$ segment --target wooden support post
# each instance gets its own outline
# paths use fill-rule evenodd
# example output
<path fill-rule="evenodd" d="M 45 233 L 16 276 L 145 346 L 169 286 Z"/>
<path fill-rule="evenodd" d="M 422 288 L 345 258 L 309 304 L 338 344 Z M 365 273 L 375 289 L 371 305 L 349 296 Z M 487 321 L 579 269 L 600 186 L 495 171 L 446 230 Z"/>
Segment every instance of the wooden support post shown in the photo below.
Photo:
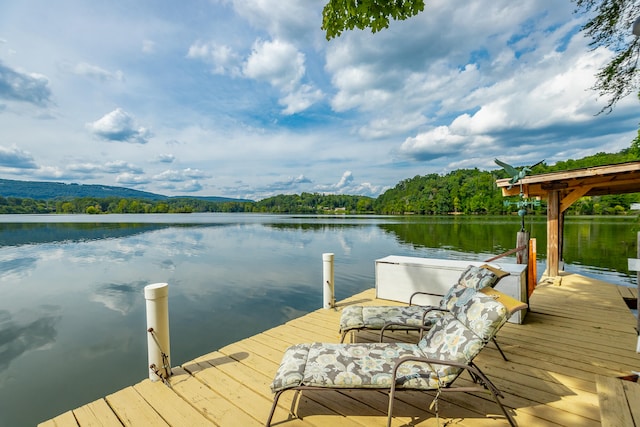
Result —
<path fill-rule="evenodd" d="M 564 246 L 564 228 L 565 212 L 561 210 L 561 204 L 558 217 L 558 271 L 564 271 L 564 260 L 563 256 Z"/>
<path fill-rule="evenodd" d="M 537 242 L 535 238 L 529 239 L 529 251 L 527 281 L 527 296 L 530 297 L 534 290 L 537 285 Z"/>
<path fill-rule="evenodd" d="M 638 342 L 636 351 L 640 354 L 640 269 L 637 273 L 637 304 L 636 308 L 637 312 L 637 325 L 636 330 L 638 334 Z M 637 234 L 637 256 L 640 260 L 640 231 Z"/>
<path fill-rule="evenodd" d="M 556 277 L 559 273 L 559 228 L 560 220 L 559 191 L 550 191 L 548 197 L 547 228 L 547 275 L 550 277 Z"/>
<path fill-rule="evenodd" d="M 529 249 L 528 251 L 529 237 L 529 232 L 525 231 L 519 231 L 517 234 L 516 248 L 525 247 L 525 249 L 516 252 L 516 264 L 528 264 L 528 257 Z"/>
<path fill-rule="evenodd" d="M 638 290 L 637 299 L 637 320 L 636 331 L 638 335 L 637 345 L 636 350 L 637 353 L 640 353 L 640 231 L 637 234 L 637 258 L 633 259 L 632 258 L 628 259 L 628 269 L 631 271 L 636 271 L 637 277 L 637 286 Z"/>

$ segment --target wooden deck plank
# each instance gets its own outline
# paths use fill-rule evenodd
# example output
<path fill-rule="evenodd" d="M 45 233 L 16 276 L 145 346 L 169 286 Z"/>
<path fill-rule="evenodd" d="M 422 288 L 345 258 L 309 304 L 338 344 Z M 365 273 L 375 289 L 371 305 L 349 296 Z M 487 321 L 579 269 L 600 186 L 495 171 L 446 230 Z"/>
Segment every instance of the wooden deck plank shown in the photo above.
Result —
<path fill-rule="evenodd" d="M 153 426 L 162 427 L 168 425 L 149 403 L 145 401 L 139 393 L 137 393 L 133 387 L 128 387 L 106 397 L 107 402 L 125 427 L 146 425 L 151 427 Z"/>
<path fill-rule="evenodd" d="M 636 383 L 625 381 L 623 385 L 632 416 L 636 426 L 640 426 L 640 383 Z"/>
<path fill-rule="evenodd" d="M 600 375 L 596 377 L 598 393 L 600 400 L 601 423 L 603 427 L 635 426 L 628 403 L 626 399 L 622 398 L 625 394 L 622 381 L 616 378 Z"/>
<path fill-rule="evenodd" d="M 577 275 L 563 274 L 562 280 L 540 285 L 531 297 L 530 310 L 523 324 L 506 324 L 498 335 L 498 341 L 510 361 L 505 362 L 492 344 L 488 345 L 475 361 L 506 396 L 503 400 L 519 426 L 600 426 L 602 405 L 598 396 L 597 375 L 614 377 L 640 370 L 640 355 L 636 354 L 635 320 L 624 303 L 616 286 Z M 174 369 L 175 374 L 170 380 L 172 388 L 147 380 L 41 424 L 45 427 L 96 425 L 91 423 L 102 416 L 107 424 L 131 426 L 164 425 L 216 425 L 220 426 L 263 425 L 269 412 L 273 397 L 269 387 L 287 346 L 304 342 L 339 342 L 338 324 L 342 309 L 349 304 L 376 305 L 403 305 L 396 302 L 375 299 L 375 289 L 369 289 L 338 303 L 335 309 L 320 309 L 276 327 L 203 355 Z M 387 393 L 379 391 L 339 391 L 304 391 L 297 400 L 294 392 L 282 393 L 274 418 L 283 427 L 319 427 L 342 425 L 358 427 L 386 425 Z M 428 409 L 434 393 L 399 392 L 395 406 L 393 425 L 437 426 L 447 423 L 462 427 L 508 425 L 491 396 L 483 393 L 443 393 L 438 401 L 438 416 Z M 347 338 L 360 342 L 375 342 L 380 338 L 377 332 L 361 331 Z M 417 342 L 417 334 L 395 333 L 385 337 L 385 341 Z M 640 383 L 625 388 L 629 400 L 640 400 Z M 457 385 L 471 385 L 470 378 L 463 376 L 457 380 Z M 634 417 L 640 418 L 640 404 L 629 408 Z M 291 418 L 291 410 L 298 416 Z"/>
<path fill-rule="evenodd" d="M 38 427 L 78 427 L 78 423 L 77 423 L 76 419 L 71 410 L 66 412 L 59 415 L 52 419 L 43 422 L 38 424 Z"/>
<path fill-rule="evenodd" d="M 75 417 L 79 425 L 91 427 L 121 427 L 123 425 L 104 399 L 99 399 L 92 402 L 73 411 Z"/>
<path fill-rule="evenodd" d="M 207 419 L 162 382 L 152 382 L 147 379 L 133 386 L 136 391 L 151 405 L 152 405 L 164 420 L 171 426 L 201 426 L 205 427 L 214 426 L 215 424 Z"/>
<path fill-rule="evenodd" d="M 621 296 L 621 297 L 631 299 L 637 299 L 638 292 L 638 288 L 636 287 L 624 286 L 618 286 L 618 290 Z"/>
<path fill-rule="evenodd" d="M 238 411 L 238 407 L 210 388 L 193 376 L 187 371 L 181 368 L 175 368 L 170 381 L 172 389 L 203 415 L 219 426 L 259 426 L 263 425 L 259 421 L 243 411 Z"/>
<path fill-rule="evenodd" d="M 259 394 L 263 395 L 267 400 L 271 401 L 274 397 L 269 388 L 273 378 L 271 374 L 277 367 L 279 360 L 276 362 L 260 359 L 259 366 L 263 366 L 262 370 L 269 373 L 265 373 L 252 369 L 257 366 L 251 362 L 255 359 L 250 359 L 246 361 L 247 369 L 237 369 L 237 366 L 230 364 L 221 364 L 217 366 L 220 370 L 238 382 L 246 385 L 251 384 L 252 389 Z M 305 397 L 305 403 L 301 406 L 312 408 L 315 414 L 326 415 L 335 417 L 339 414 L 330 410 L 323 403 L 323 399 L 313 398 L 306 394 Z M 293 393 L 286 393 L 280 398 L 279 405 L 283 408 L 291 408 L 293 397 Z M 363 425 L 354 420 L 342 420 L 340 424 L 349 425 Z M 286 418 L 286 413 L 279 415 L 283 418 Z M 268 368 L 264 369 L 265 364 Z M 280 414 L 276 413 L 276 417 Z"/>

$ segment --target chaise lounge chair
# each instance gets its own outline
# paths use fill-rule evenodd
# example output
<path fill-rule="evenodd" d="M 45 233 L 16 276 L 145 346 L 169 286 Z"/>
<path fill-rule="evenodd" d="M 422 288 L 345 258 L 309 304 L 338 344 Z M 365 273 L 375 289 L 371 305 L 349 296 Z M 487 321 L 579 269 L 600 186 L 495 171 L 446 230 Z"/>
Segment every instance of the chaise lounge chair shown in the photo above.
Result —
<path fill-rule="evenodd" d="M 299 344 L 290 347 L 286 350 L 270 389 L 275 393 L 273 404 L 266 425 L 270 426 L 279 398 L 284 391 L 365 389 L 389 391 L 388 425 L 391 424 L 395 394 L 397 389 L 445 392 L 458 391 L 470 392 L 489 391 L 512 427 L 516 425 L 500 401 L 502 394 L 474 363 L 474 359 L 508 319 L 508 309 L 490 296 L 467 287 L 447 313 L 443 315 L 417 344 L 395 343 L 326 344 L 322 343 Z M 475 382 L 474 386 L 454 387 L 453 383 L 463 371 L 468 371 Z"/>
<path fill-rule="evenodd" d="M 385 331 L 398 330 L 420 330 L 421 338 L 424 331 L 432 327 L 451 307 L 457 299 L 459 293 L 463 292 L 465 288 L 471 288 L 477 290 L 493 288 L 501 278 L 509 275 L 509 273 L 486 264 L 478 267 L 470 265 L 463 271 L 458 280 L 441 299 L 438 306 L 424 306 L 412 304 L 413 298 L 418 295 L 436 295 L 425 292 L 416 292 L 411 296 L 409 306 L 368 306 L 354 305 L 345 307 L 342 312 L 340 322 L 341 343 L 348 333 L 360 330 L 380 330 L 380 342 L 383 341 Z M 523 304 L 517 306 L 511 305 L 509 317 L 516 311 L 527 306 Z M 494 337 L 493 340 L 504 360 L 508 360 Z"/>

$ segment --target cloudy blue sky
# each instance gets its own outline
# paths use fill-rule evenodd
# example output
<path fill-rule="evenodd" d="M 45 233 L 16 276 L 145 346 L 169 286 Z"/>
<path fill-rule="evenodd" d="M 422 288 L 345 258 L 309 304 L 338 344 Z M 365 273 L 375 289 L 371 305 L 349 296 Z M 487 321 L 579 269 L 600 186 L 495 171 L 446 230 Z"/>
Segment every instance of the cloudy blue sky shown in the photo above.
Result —
<path fill-rule="evenodd" d="M 611 114 L 595 115 L 606 103 L 593 92 L 594 74 L 612 55 L 604 49 L 591 50 L 579 29 L 585 18 L 572 13 L 575 5 L 568 0 L 438 0 L 428 1 L 424 13 L 376 34 L 357 30 L 328 42 L 320 28 L 323 0 L 190 0 L 186 2 L 163 0 L 67 0 L 47 1 L 23 0 L 0 3 L 0 178 L 116 185 L 168 195 L 207 195 L 259 199 L 278 194 L 311 192 L 377 195 L 406 178 L 429 173 L 443 174 L 458 168 L 496 169 L 495 156 L 518 167 L 545 159 L 548 164 L 605 151 L 614 153 L 629 146 L 639 127 L 638 102 L 633 95 L 622 100 Z"/>

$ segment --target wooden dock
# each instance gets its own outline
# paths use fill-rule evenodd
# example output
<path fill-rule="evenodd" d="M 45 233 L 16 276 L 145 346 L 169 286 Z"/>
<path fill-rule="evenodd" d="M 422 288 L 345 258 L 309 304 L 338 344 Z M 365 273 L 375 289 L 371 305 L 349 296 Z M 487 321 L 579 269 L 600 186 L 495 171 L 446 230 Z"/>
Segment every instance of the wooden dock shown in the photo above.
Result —
<path fill-rule="evenodd" d="M 636 321 L 623 300 L 617 286 L 573 274 L 565 274 L 555 280 L 541 283 L 532 296 L 529 311 L 522 325 L 507 323 L 497 337 L 509 360 L 505 362 L 490 343 L 475 361 L 506 395 L 503 400 L 519 426 L 601 426 L 601 412 L 595 378 L 623 376 L 640 370 L 640 355 L 636 353 Z M 348 304 L 391 304 L 376 298 L 372 288 L 341 302 L 337 310 L 321 309 L 254 336 L 232 344 L 175 368 L 170 388 L 162 383 L 146 380 L 44 422 L 39 426 L 263 426 L 273 401 L 269 386 L 286 347 L 296 343 L 318 341 L 339 342 L 338 323 L 340 309 Z M 289 416 L 295 392 L 283 393 L 273 421 L 277 426 L 386 426 L 387 393 L 377 391 L 340 391 L 308 392 L 304 391 L 294 407 L 297 418 Z M 508 425 L 488 394 L 451 393 L 440 396 L 437 415 L 428 409 L 434 394 L 404 392 L 399 394 L 394 411 L 394 426 L 426 426 L 449 425 L 463 426 Z M 353 338 L 358 341 L 376 340 L 377 335 L 360 333 Z M 395 339 L 412 340 L 416 336 L 398 332 Z M 640 401 L 628 402 L 631 408 L 640 408 Z M 458 379 L 457 384 L 471 381 L 465 376 Z M 630 393 L 630 399 L 638 399 L 637 394 Z"/>

